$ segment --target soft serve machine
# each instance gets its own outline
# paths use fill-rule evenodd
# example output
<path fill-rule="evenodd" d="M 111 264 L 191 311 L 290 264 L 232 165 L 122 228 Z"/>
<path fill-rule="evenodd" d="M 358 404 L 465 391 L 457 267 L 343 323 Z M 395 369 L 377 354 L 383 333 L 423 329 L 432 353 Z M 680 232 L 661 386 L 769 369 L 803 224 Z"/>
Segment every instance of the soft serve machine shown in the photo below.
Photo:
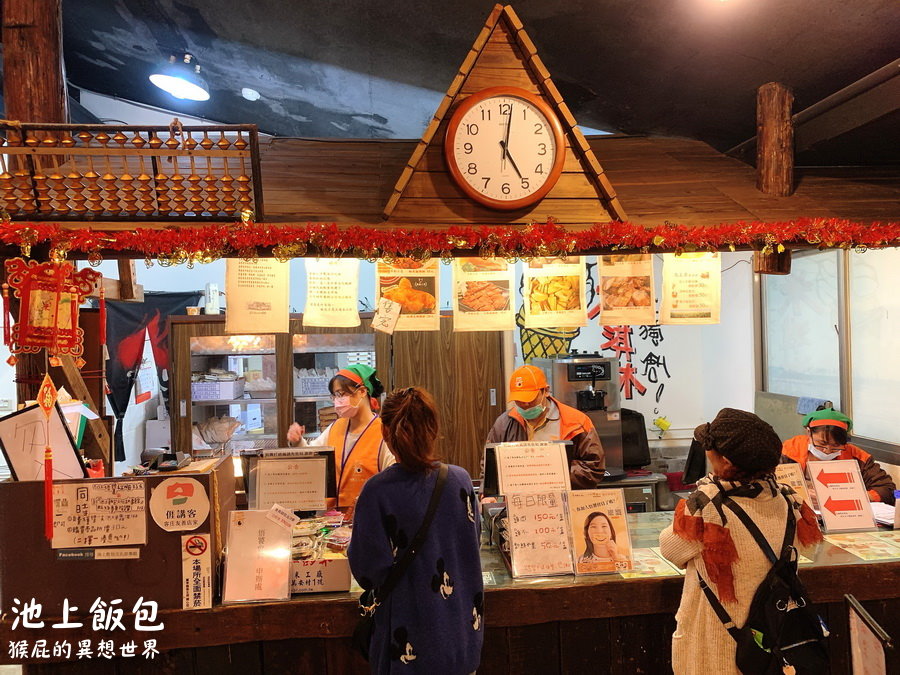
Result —
<path fill-rule="evenodd" d="M 544 371 L 553 396 L 562 402 L 583 412 L 592 420 L 604 450 L 609 478 L 614 480 L 623 477 L 623 451 L 618 372 L 618 364 L 616 358 L 604 358 L 597 354 L 573 354 L 552 359 L 540 358 L 532 359 L 530 364 Z"/>

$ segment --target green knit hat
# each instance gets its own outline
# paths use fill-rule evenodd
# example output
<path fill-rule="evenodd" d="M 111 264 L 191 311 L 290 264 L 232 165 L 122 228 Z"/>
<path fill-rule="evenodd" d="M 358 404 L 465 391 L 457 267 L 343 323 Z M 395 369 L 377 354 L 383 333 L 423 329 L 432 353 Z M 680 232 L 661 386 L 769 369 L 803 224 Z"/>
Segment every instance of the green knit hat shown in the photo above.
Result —
<path fill-rule="evenodd" d="M 842 413 L 831 408 L 815 411 L 805 416 L 803 420 L 803 426 L 812 429 L 823 426 L 835 426 L 850 431 L 852 430 L 852 419 Z"/>

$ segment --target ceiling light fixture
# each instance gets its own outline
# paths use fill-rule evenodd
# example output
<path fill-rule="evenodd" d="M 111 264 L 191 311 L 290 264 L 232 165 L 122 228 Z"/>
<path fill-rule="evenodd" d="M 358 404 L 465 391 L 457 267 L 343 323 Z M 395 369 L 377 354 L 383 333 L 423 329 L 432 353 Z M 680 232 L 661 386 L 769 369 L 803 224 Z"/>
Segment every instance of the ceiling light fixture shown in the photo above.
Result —
<path fill-rule="evenodd" d="M 209 90 L 206 82 L 200 74 L 200 66 L 193 55 L 185 52 L 181 60 L 172 54 L 167 61 L 158 65 L 153 73 L 149 77 L 150 82 L 178 99 L 197 101 L 207 101 L 210 97 Z"/>

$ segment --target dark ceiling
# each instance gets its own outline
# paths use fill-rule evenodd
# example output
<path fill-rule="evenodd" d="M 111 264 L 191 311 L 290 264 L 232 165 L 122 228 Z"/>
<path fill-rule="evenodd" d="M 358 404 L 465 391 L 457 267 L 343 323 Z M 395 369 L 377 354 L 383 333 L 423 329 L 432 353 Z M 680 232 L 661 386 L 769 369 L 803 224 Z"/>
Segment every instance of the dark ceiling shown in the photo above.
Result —
<path fill-rule="evenodd" d="M 494 4 L 489 0 L 459 0 L 417 3 L 385 0 L 63 0 L 66 76 L 77 87 L 229 123 L 257 123 L 263 131 L 284 136 L 390 138 L 418 138 Z M 761 84 L 776 80 L 793 88 L 797 112 L 900 57 L 900 3 L 896 0 L 523 0 L 513 5 L 580 125 L 617 132 L 691 137 L 725 150 L 755 134 L 755 90 Z M 816 163 L 863 163 L 900 162 L 900 100 L 893 110 L 814 150 L 807 156 Z M 186 49 L 198 57 L 210 86 L 211 99 L 204 103 L 178 102 L 146 81 L 152 67 L 170 53 Z M 243 86 L 258 90 L 262 97 L 253 103 L 240 96 Z"/>

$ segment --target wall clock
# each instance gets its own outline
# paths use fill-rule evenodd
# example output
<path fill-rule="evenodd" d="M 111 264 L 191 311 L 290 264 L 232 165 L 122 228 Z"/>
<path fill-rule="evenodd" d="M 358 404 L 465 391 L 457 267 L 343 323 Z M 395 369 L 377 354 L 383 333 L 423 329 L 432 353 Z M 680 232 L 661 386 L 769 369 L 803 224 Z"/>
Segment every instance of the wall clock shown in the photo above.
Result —
<path fill-rule="evenodd" d="M 454 181 L 470 198 L 483 205 L 498 210 L 515 210 L 536 204 L 551 190 L 561 174 L 565 158 L 565 140 L 562 126 L 551 106 L 538 96 L 520 88 L 500 86 L 485 89 L 469 96 L 456 108 L 450 119 L 444 143 L 445 159 Z"/>

